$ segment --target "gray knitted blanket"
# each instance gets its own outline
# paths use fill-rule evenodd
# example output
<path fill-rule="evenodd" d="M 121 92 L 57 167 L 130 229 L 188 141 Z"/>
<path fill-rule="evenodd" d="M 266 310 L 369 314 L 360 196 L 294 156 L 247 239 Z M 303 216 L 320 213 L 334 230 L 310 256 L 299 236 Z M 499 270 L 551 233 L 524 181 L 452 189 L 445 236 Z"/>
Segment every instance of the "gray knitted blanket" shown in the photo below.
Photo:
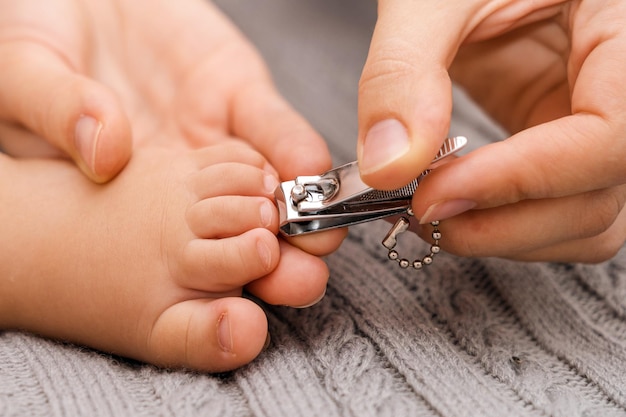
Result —
<path fill-rule="evenodd" d="M 382 222 L 354 227 L 340 250 L 327 258 L 331 273 L 326 299 L 308 310 L 266 306 L 273 343 L 254 363 L 234 372 L 220 375 L 164 370 L 86 349 L 16 332 L 0 332 L 0 416 L 379 416 L 626 416 L 626 250 L 603 265 L 530 264 L 491 259 L 464 259 L 441 253 L 425 272 L 402 270 L 388 261 L 380 240 L 390 226 Z M 217 2 L 252 38 L 270 64 L 280 89 L 328 140 L 337 163 L 353 160 L 356 132 L 356 87 L 375 17 L 375 4 L 358 0 L 222 0 Z M 502 134 L 482 116 L 459 91 L 455 91 L 453 134 L 465 134 L 477 145 L 484 139 L 497 140 Z M 421 254 L 428 246 L 416 240 L 411 250 Z"/>

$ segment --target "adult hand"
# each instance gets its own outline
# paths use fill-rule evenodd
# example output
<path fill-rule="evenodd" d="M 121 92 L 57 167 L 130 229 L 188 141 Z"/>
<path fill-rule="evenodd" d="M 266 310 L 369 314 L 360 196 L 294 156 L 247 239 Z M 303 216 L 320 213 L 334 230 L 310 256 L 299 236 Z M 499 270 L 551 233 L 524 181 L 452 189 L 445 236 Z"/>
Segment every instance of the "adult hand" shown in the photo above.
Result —
<path fill-rule="evenodd" d="M 404 0 L 380 0 L 378 21 L 360 86 L 359 109 L 360 132 L 359 157 L 364 180 L 376 188 L 393 188 L 408 182 L 425 168 L 447 134 L 451 105 L 450 74 L 499 122 L 513 134 L 507 140 L 484 147 L 433 171 L 417 190 L 412 204 L 416 215 L 422 223 L 445 218 L 441 225 L 443 249 L 463 256 L 498 256 L 516 259 L 597 262 L 611 258 L 622 246 L 626 236 L 626 215 L 623 210 L 626 194 L 626 85 L 623 81 L 623 69 L 626 65 L 626 4 L 622 1 L 499 1 L 487 0 L 427 2 Z"/>
<path fill-rule="evenodd" d="M 170 132 L 171 146 L 200 147 L 231 136 L 237 136 L 247 141 L 264 154 L 284 178 L 322 172 L 330 167 L 330 157 L 322 140 L 276 91 L 265 66 L 255 50 L 210 2 L 201 0 L 138 2 L 130 0 L 102 1 L 57 0 L 45 2 L 31 0 L 17 1 L 0 1 L 0 66 L 3 72 L 0 78 L 0 148 L 15 156 L 48 156 L 60 154 L 70 156 L 91 179 L 97 182 L 106 182 L 118 173 L 129 159 L 132 147 L 143 138 L 164 137 L 153 133 Z"/>
<path fill-rule="evenodd" d="M 235 139 L 243 139 L 266 157 L 268 177 L 292 178 L 298 175 L 317 174 L 331 168 L 331 158 L 323 140 L 301 116 L 296 113 L 278 93 L 262 60 L 253 47 L 210 2 L 202 0 L 139 2 L 132 0 L 57 0 L 45 2 L 26 0 L 22 1 L 0 1 L 0 67 L 3 71 L 0 81 L 0 147 L 10 155 L 21 157 L 70 156 L 90 179 L 106 183 L 126 165 L 133 148 L 156 144 L 172 148 L 197 148 Z M 276 288 L 293 289 L 293 273 L 308 277 L 316 292 L 301 286 L 295 289 L 298 300 L 318 297 L 329 276 L 326 265 L 318 257 L 336 249 L 345 235 L 345 229 L 281 242 L 280 262 L 273 272 L 247 286 L 250 292 L 270 303 L 285 303 Z M 276 183 L 275 179 L 266 183 L 266 187 Z"/>

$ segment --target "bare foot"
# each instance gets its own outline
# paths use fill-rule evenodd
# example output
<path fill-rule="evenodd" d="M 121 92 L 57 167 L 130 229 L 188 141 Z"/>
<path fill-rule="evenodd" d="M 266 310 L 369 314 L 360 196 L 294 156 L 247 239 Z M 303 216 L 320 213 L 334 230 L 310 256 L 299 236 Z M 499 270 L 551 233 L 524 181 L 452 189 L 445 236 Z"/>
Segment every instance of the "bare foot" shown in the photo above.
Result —
<path fill-rule="evenodd" d="M 195 151 L 175 151 L 156 148 L 140 148 L 124 171 L 106 186 L 94 185 L 68 162 L 49 160 L 16 160 L 0 155 L 0 168 L 3 172 L 0 196 L 4 207 L 0 214 L 3 231 L 0 241 L 0 328 L 24 329 L 49 337 L 66 340 L 162 366 L 183 367 L 209 371 L 231 370 L 253 360 L 261 351 L 267 338 L 267 320 L 261 308 L 252 301 L 240 297 L 244 287 L 271 303 L 299 306 L 310 304 L 323 295 L 329 272 L 322 260 L 276 238 L 278 219 L 272 196 L 277 179 L 266 171 L 267 161 L 247 146 L 231 142 Z"/>

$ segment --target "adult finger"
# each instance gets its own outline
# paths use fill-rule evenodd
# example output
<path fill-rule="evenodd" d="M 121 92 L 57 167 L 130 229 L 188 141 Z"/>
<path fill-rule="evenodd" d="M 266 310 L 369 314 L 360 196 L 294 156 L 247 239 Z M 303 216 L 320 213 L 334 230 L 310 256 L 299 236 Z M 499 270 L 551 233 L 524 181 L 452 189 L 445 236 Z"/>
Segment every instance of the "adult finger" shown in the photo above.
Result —
<path fill-rule="evenodd" d="M 43 139 L 38 135 L 18 124 L 7 122 L 0 122 L 0 150 L 5 153 L 14 157 L 47 158 L 67 158 L 67 154 Z"/>
<path fill-rule="evenodd" d="M 267 158 L 270 163 L 278 172 L 281 178 L 290 179 L 300 175 L 309 175 L 318 174 L 331 168 L 331 158 L 326 144 L 305 119 L 295 111 L 277 91 L 260 60 L 242 39 L 240 43 L 232 43 L 230 48 L 222 48 L 220 57 L 213 57 L 206 65 L 199 67 L 183 88 L 193 93 L 184 94 L 192 111 L 179 116 L 185 133 L 190 140 L 197 144 L 205 143 L 211 136 L 211 129 L 227 127 L 229 133 L 247 142 Z M 197 95 L 197 86 L 216 84 L 216 80 L 223 80 L 215 87 L 212 95 Z M 242 60 L 242 56 L 249 56 L 250 60 L 228 73 L 224 73 L 223 67 Z"/>
<path fill-rule="evenodd" d="M 473 210 L 442 222 L 439 227 L 443 236 L 440 243 L 444 250 L 462 256 L 480 257 L 493 256 L 515 259 L 534 260 L 545 248 L 550 248 L 549 253 L 556 257 L 551 260 L 560 260 L 573 254 L 572 250 L 563 246 L 565 242 L 582 242 L 603 234 L 617 223 L 626 201 L 626 188 L 622 186 L 567 197 L 536 200 L 525 200 L 518 203 L 482 210 Z M 426 237 L 432 230 L 428 225 L 424 225 L 420 234 Z M 563 248 L 562 254 L 558 256 L 557 247 Z M 582 255 L 580 250 L 575 254 Z"/>
<path fill-rule="evenodd" d="M 447 71 L 462 42 L 488 39 L 524 25 L 559 14 L 565 0 L 540 0 L 531 2 L 482 0 L 433 2 L 404 0 L 382 0 L 377 3 L 379 15 L 359 87 L 359 140 L 357 149 L 362 178 L 372 187 L 382 189 L 393 189 L 408 183 L 427 167 L 447 133 L 452 105 L 450 80 Z"/>
<path fill-rule="evenodd" d="M 610 125 L 598 116 L 587 114 L 568 117 L 524 131 L 503 142 L 493 144 L 451 162 L 433 171 L 420 185 L 413 198 L 413 210 L 422 223 L 449 218 L 474 208 L 482 209 L 502 206 L 528 200 L 556 198 L 575 195 L 620 185 L 626 177 L 626 170 L 621 157 L 626 151 Z"/>
<path fill-rule="evenodd" d="M 595 19 L 585 21 L 573 43 L 570 62 L 571 104 L 570 115 L 523 130 L 507 140 L 481 149 L 438 169 L 421 184 L 414 197 L 413 206 L 416 215 L 423 222 L 451 217 L 471 208 L 485 208 L 514 203 L 521 200 L 563 197 L 616 186 L 625 182 L 626 166 L 623 162 L 626 152 L 623 136 L 626 131 L 626 87 L 621 80 L 620 69 L 626 61 L 626 52 L 622 47 L 626 33 L 614 16 L 617 10 L 606 10 L 592 3 L 583 6 L 599 9 L 591 14 Z M 626 6 L 619 6 L 626 14 Z"/>
<path fill-rule="evenodd" d="M 132 147 L 130 127 L 121 107 L 113 93 L 103 86 L 77 73 L 68 63 L 61 54 L 37 40 L 29 39 L 0 40 L 0 65 L 3 69 L 3 75 L 0 79 L 0 117 L 20 124 L 42 137 L 71 157 L 89 178 L 97 182 L 106 182 L 118 173 L 128 161 Z"/>
<path fill-rule="evenodd" d="M 378 19 L 373 36 L 368 57 L 364 67 L 359 86 L 359 139 L 357 152 L 362 176 L 365 182 L 377 189 L 396 188 L 409 182 L 428 166 L 447 134 L 452 106 L 451 85 L 447 70 L 458 48 L 470 29 L 469 22 L 483 1 L 453 2 L 419 2 L 408 0 L 381 0 L 378 4 Z"/>
<path fill-rule="evenodd" d="M 626 211 L 622 210 L 616 221 L 605 231 L 595 236 L 561 243 L 518 255 L 514 259 L 523 261 L 556 262 L 569 262 L 598 263 L 613 259 L 624 246 L 626 239 Z"/>
<path fill-rule="evenodd" d="M 257 149 L 267 157 L 270 162 L 277 170 L 282 179 L 292 179 L 299 175 L 310 175 L 319 174 L 331 168 L 332 161 L 326 144 L 305 119 L 294 110 L 269 82 L 258 82 L 243 90 L 236 98 L 234 106 L 234 117 L 233 128 L 236 135 L 246 139 Z"/>
<path fill-rule="evenodd" d="M 150 31 L 162 35 L 161 23 L 181 26 L 177 32 L 177 43 L 160 43 L 158 52 L 169 57 L 168 63 L 173 73 L 185 76 L 185 83 L 179 87 L 180 97 L 184 97 L 186 113 L 178 116 L 184 132 L 195 144 L 202 144 L 211 134 L 211 128 L 227 126 L 230 134 L 246 141 L 262 153 L 277 170 L 282 178 L 293 178 L 298 175 L 319 174 L 331 167 L 331 158 L 325 142 L 302 116 L 297 113 L 278 92 L 262 59 L 253 46 L 215 6 L 208 2 L 197 1 L 184 7 L 168 6 L 169 15 L 150 16 Z M 211 85 L 211 94 L 199 94 L 198 90 Z M 132 5 L 139 14 L 146 15 L 142 7 Z M 187 48 L 179 48 L 182 43 Z M 193 31 L 185 29 L 192 27 Z"/>

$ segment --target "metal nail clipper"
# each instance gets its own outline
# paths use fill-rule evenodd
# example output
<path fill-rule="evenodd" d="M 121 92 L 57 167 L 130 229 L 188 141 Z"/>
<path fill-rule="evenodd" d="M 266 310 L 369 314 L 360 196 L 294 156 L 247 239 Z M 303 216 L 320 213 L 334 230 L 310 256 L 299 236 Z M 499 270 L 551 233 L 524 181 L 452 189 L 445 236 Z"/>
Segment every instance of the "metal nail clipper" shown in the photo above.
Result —
<path fill-rule="evenodd" d="M 277 187 L 275 194 L 280 216 L 280 229 L 283 234 L 292 236 L 315 232 L 367 222 L 391 216 L 410 212 L 411 199 L 422 178 L 444 158 L 457 152 L 468 143 L 465 137 L 460 136 L 446 139 L 428 169 L 406 186 L 395 190 L 387 191 L 373 189 L 362 182 L 356 161 L 340 166 L 320 175 L 312 176 L 300 176 L 292 180 L 283 182 Z"/>

